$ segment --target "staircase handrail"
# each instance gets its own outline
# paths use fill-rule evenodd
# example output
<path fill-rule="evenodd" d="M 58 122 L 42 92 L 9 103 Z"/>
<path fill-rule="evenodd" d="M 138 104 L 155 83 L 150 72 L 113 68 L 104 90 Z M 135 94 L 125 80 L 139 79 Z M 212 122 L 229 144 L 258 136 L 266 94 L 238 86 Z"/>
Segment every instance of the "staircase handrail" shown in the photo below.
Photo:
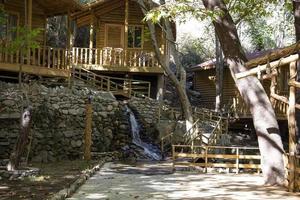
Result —
<path fill-rule="evenodd" d="M 90 80 L 86 80 L 81 78 L 81 74 L 80 72 L 76 73 L 76 69 L 77 69 L 87 74 L 85 76 L 87 79 L 91 77 L 94 84 L 91 85 L 98 86 L 99 88 L 99 85 L 95 85 L 96 82 L 100 84 L 103 90 L 103 85 L 109 87 L 109 91 L 113 91 L 110 89 L 115 89 L 117 92 L 120 88 L 124 91 L 128 90 L 127 91 L 129 94 L 129 96 L 134 95 L 132 96 L 144 95 L 144 93 L 135 90 L 146 90 L 147 88 L 147 94 L 146 94 L 149 98 L 150 93 L 149 92 L 149 88 L 151 85 L 151 83 L 147 81 L 138 80 L 125 78 L 111 77 L 109 76 L 99 75 L 86 69 L 72 66 L 75 68 L 72 71 L 73 78 L 74 77 L 90 84 Z M 126 85 L 120 84 L 115 82 L 115 80 L 119 80 L 125 82 L 129 82 L 129 87 L 124 86 Z M 130 86 L 133 84 L 135 85 L 140 84 L 146 84 L 146 86 L 135 87 L 133 88 Z M 98 77 L 101 80 L 97 80 Z M 106 81 L 106 83 L 104 82 L 102 81 Z"/>

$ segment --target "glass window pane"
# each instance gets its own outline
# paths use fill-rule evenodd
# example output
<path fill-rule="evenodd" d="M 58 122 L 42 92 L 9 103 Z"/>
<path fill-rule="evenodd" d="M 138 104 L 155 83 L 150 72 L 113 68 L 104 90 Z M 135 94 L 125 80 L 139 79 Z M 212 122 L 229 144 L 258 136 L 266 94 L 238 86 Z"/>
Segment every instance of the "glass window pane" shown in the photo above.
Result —
<path fill-rule="evenodd" d="M 134 46 L 134 32 L 133 27 L 129 27 L 128 30 L 128 46 L 129 48 L 133 48 Z"/>
<path fill-rule="evenodd" d="M 142 46 L 142 31 L 141 27 L 136 27 L 135 32 L 135 38 L 134 43 L 135 41 L 134 46 L 137 48 L 141 48 Z"/>

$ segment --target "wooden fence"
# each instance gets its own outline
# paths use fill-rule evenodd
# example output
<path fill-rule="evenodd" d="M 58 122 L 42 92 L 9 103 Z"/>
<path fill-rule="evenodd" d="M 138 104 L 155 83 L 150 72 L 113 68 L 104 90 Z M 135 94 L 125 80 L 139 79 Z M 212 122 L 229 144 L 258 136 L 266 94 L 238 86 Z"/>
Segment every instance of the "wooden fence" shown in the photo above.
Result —
<path fill-rule="evenodd" d="M 2 51 L 0 51 L 0 62 L 3 63 L 14 64 L 31 65 L 44 67 L 58 69 L 68 69 L 69 67 L 68 50 L 63 48 L 42 47 L 38 48 L 31 48 L 27 51 L 19 51 L 12 53 L 6 48 L 2 46 Z"/>
<path fill-rule="evenodd" d="M 235 169 L 235 173 L 239 173 L 240 169 L 253 169 L 259 172 L 261 167 L 260 164 L 260 158 L 259 149 L 256 147 L 240 147 L 218 146 L 203 146 L 181 145 L 173 145 L 172 147 L 173 169 L 175 170 L 176 166 L 182 166 L 203 167 L 206 173 L 208 168 L 228 168 Z M 204 162 L 197 162 L 200 158 Z"/>
<path fill-rule="evenodd" d="M 113 48 L 109 47 L 101 48 L 84 48 L 74 47 L 72 50 L 72 63 L 77 65 L 88 66 L 93 66 L 98 67 L 96 66 L 117 67 L 146 67 L 144 68 L 156 67 L 161 68 L 157 60 L 156 60 L 154 52 L 142 50 L 124 50 L 121 48 Z"/>

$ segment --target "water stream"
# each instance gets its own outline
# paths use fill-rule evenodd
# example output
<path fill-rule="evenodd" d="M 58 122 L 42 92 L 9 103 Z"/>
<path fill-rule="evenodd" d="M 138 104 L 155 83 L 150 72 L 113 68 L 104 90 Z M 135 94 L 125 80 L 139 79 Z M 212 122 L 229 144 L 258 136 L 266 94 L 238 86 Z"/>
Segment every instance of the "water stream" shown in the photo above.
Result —
<path fill-rule="evenodd" d="M 161 156 L 160 151 L 158 147 L 152 144 L 147 143 L 142 141 L 140 137 L 140 127 L 133 112 L 132 111 L 127 105 L 126 108 L 126 109 L 129 114 L 130 118 L 131 128 L 132 138 L 132 142 L 136 145 L 144 149 L 144 155 L 151 159 L 156 160 L 161 160 L 162 157 Z"/>

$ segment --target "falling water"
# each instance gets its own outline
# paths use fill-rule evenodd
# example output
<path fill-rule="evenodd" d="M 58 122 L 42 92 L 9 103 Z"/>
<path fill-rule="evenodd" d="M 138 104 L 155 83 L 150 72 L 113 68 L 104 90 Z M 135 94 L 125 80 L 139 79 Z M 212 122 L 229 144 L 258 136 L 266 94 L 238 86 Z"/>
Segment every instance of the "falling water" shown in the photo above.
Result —
<path fill-rule="evenodd" d="M 136 145 L 144 149 L 144 154 L 148 157 L 154 160 L 161 160 L 160 150 L 155 146 L 154 145 L 143 142 L 140 137 L 140 128 L 139 124 L 138 124 L 134 114 L 130 108 L 126 106 L 126 109 L 129 114 L 130 118 L 131 125 L 131 129 L 133 141 L 132 142 Z"/>

